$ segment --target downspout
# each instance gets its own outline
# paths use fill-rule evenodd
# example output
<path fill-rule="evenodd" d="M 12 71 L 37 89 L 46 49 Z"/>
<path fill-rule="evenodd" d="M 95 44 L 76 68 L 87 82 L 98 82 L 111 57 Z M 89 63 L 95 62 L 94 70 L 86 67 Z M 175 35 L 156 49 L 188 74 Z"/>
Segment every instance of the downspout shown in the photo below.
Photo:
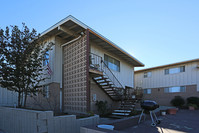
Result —
<path fill-rule="evenodd" d="M 82 37 L 82 35 L 80 35 L 80 36 L 66 43 L 61 45 L 61 57 L 60 55 L 61 59 L 61 81 L 60 88 L 62 88 L 60 91 L 60 111 L 63 112 L 63 95 L 64 97 L 63 92 L 64 91 L 63 84 L 63 74 L 64 76 L 63 71 L 63 47 L 72 43 L 76 41 Z"/>
<path fill-rule="evenodd" d="M 80 36 L 66 43 L 60 46 L 62 46 L 62 48 L 67 45 L 81 38 L 82 35 L 80 35 Z"/>

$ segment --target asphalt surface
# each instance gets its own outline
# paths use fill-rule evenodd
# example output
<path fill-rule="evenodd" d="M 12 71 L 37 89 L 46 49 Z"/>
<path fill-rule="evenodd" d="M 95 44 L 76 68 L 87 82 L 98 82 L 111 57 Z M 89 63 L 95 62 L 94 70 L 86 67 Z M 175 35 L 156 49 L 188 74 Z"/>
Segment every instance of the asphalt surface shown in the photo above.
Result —
<path fill-rule="evenodd" d="M 0 129 L 0 133 L 6 133 L 4 131 Z"/>
<path fill-rule="evenodd" d="M 160 116 L 158 117 L 161 121 L 162 122 L 155 127 L 152 127 L 151 124 L 151 120 L 147 120 L 143 122 L 136 126 L 125 129 L 120 132 L 125 133 L 199 133 L 199 110 L 179 110 L 176 115 L 170 115 Z"/>

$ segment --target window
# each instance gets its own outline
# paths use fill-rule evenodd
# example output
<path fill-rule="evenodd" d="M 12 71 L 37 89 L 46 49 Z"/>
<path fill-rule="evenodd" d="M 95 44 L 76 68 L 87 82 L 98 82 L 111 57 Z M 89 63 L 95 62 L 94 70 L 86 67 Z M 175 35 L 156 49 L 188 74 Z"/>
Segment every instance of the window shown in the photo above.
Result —
<path fill-rule="evenodd" d="M 165 75 L 178 73 L 183 72 L 185 72 L 185 66 L 181 66 L 179 67 L 167 69 L 165 69 Z"/>
<path fill-rule="evenodd" d="M 49 86 L 48 85 L 44 85 L 43 88 L 43 94 L 45 98 L 49 98 Z"/>
<path fill-rule="evenodd" d="M 44 54 L 43 62 L 43 66 L 46 66 L 49 62 L 49 51 L 45 51 L 47 52 Z"/>
<path fill-rule="evenodd" d="M 142 93 L 147 94 L 151 94 L 151 89 L 144 89 L 144 92 Z"/>
<path fill-rule="evenodd" d="M 144 78 L 151 77 L 152 76 L 152 72 L 144 72 Z"/>
<path fill-rule="evenodd" d="M 186 92 L 186 87 L 184 86 L 178 86 L 174 87 L 168 87 L 164 88 L 164 92 L 167 93 L 171 93 L 182 92 Z"/>
<path fill-rule="evenodd" d="M 185 72 L 185 66 L 181 66 L 180 68 L 180 72 Z"/>
<path fill-rule="evenodd" d="M 117 60 L 107 55 L 104 55 L 105 64 L 109 67 L 107 68 L 109 68 L 115 71 L 118 71 L 119 73 L 120 69 L 120 62 Z"/>

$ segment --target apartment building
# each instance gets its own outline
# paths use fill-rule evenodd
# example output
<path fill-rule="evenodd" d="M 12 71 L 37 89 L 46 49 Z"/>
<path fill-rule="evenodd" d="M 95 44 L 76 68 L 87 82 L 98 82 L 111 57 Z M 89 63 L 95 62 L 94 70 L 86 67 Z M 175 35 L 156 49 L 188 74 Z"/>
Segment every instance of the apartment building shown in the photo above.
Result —
<path fill-rule="evenodd" d="M 195 60 L 190 60 L 171 64 L 144 69 L 136 71 L 135 72 L 135 86 L 142 87 L 144 90 L 144 99 L 154 100 L 158 102 L 161 105 L 170 105 L 170 101 L 176 96 L 182 96 L 186 101 L 186 98 L 193 96 L 198 96 L 199 98 L 199 59 L 193 59 Z"/>
<path fill-rule="evenodd" d="M 72 16 L 68 16 L 45 31 L 41 35 L 45 42 L 52 42 L 55 44 L 52 49 L 52 51 L 49 51 L 49 63 L 44 63 L 45 65 L 48 64 L 52 72 L 50 74 L 50 79 L 46 80 L 43 84 L 46 91 L 46 96 L 34 97 L 29 97 L 29 106 L 34 108 L 38 108 L 43 107 L 45 110 L 49 106 L 56 106 L 55 108 L 62 110 L 64 112 L 81 113 L 85 113 L 89 111 L 96 111 L 95 101 L 108 101 L 108 106 L 112 107 L 120 101 L 122 97 L 124 91 L 126 87 L 130 88 L 134 88 L 134 67 L 144 66 L 142 63 L 112 42 Z"/>

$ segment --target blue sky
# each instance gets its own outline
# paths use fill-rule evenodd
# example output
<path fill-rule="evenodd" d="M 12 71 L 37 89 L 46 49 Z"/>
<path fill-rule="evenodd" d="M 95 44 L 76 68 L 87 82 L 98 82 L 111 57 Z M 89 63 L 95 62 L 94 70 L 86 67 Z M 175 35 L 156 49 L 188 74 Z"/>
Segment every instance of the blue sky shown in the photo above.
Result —
<path fill-rule="evenodd" d="M 98 32 L 112 41 L 145 64 L 145 68 L 193 59 L 199 58 L 199 0 L 99 0 L 101 1 L 93 0 L 59 0 L 55 1 L 49 0 L 2 0 L 0 7 L 1 16 L 0 23 L 0 27 L 5 29 L 6 26 L 11 25 L 21 25 L 22 21 L 31 28 L 35 28 L 40 33 L 67 16 L 72 15 Z M 136 68 L 140 70 L 144 68 Z"/>

